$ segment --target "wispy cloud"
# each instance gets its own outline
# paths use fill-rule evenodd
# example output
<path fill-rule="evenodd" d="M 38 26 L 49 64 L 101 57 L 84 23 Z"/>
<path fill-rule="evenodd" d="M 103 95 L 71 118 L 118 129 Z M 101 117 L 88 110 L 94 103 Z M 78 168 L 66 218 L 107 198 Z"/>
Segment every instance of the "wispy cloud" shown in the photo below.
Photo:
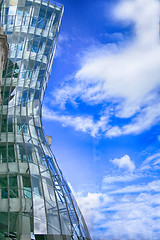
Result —
<path fill-rule="evenodd" d="M 152 102 L 148 104 L 149 105 L 145 107 L 134 117 L 133 117 L 130 123 L 125 125 L 121 127 L 117 126 L 112 127 L 105 133 L 107 137 L 113 137 L 130 134 L 138 134 L 144 131 L 149 129 L 155 124 L 159 123 L 160 119 L 160 113 L 159 115 L 160 108 L 160 104 L 155 102 L 156 103 L 152 103 Z"/>
<path fill-rule="evenodd" d="M 78 122 L 78 128 L 76 124 L 72 124 L 68 117 L 60 116 L 54 119 L 67 126 L 71 126 L 80 131 L 89 133 L 93 136 L 102 132 L 107 137 L 113 137 L 130 134 L 138 134 L 150 128 L 160 121 L 160 105 L 158 101 L 159 96 L 160 78 L 160 53 L 158 25 L 159 25 L 159 13 L 158 0 L 136 0 L 132 1 L 121 1 L 113 11 L 115 19 L 119 20 L 123 23 L 127 24 L 134 23 L 134 37 L 128 42 L 121 44 L 98 44 L 90 48 L 81 59 L 79 70 L 73 74 L 73 78 L 63 84 L 62 88 L 57 88 L 52 94 L 53 102 L 64 107 L 69 102 L 77 106 L 77 99 L 90 106 L 95 105 L 101 106 L 100 110 L 101 116 L 97 122 L 93 120 L 94 114 L 86 118 L 89 126 L 87 126 L 84 117 L 74 116 L 71 117 L 73 121 Z M 113 111 L 109 122 L 104 120 L 109 111 L 103 111 L 107 103 L 112 103 Z M 114 125 L 114 118 L 127 120 L 128 122 L 120 126 L 118 124 Z M 80 127 L 79 121 L 84 122 L 84 127 Z M 110 105 L 107 105 L 107 110 L 110 110 Z"/>
<path fill-rule="evenodd" d="M 119 175 L 113 176 L 107 175 L 107 176 L 103 178 L 103 181 L 106 185 L 106 183 L 109 184 L 119 182 L 127 182 L 135 180 L 136 177 L 137 179 L 137 176 L 132 174 L 128 175 L 130 174 L 125 175 L 127 174 L 123 175 Z"/>
<path fill-rule="evenodd" d="M 64 127 L 67 126 L 75 128 L 76 131 L 81 131 L 85 133 L 89 133 L 93 136 L 97 135 L 101 131 L 105 131 L 108 121 L 108 116 L 102 116 L 99 121 L 96 122 L 94 121 L 92 116 L 78 116 L 62 115 L 58 113 L 48 109 L 47 107 L 43 106 L 43 118 L 47 120 L 54 120 L 60 122 Z"/>
<path fill-rule="evenodd" d="M 117 194 L 124 193 L 122 194 L 126 193 L 124 194 L 131 193 L 135 193 L 140 192 L 138 193 L 147 192 L 160 192 L 160 181 L 158 180 L 150 182 L 148 184 L 142 185 L 131 185 L 124 188 L 122 188 L 112 192 L 112 194 Z"/>

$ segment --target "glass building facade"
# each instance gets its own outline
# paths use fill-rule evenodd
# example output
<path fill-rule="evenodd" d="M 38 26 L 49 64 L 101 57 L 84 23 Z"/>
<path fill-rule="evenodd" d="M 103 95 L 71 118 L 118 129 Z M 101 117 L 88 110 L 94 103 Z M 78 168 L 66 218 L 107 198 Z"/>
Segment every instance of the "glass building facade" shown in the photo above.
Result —
<path fill-rule="evenodd" d="M 0 239 L 29 240 L 64 240 L 91 239 L 82 215 L 56 161 L 56 160 L 45 138 L 41 121 L 41 104 L 47 84 L 52 66 L 53 59 L 63 13 L 63 6 L 48 0 L 1 0 L 1 25 L 7 37 L 9 46 L 9 55 L 3 73 L 0 89 L 0 196 Z"/>

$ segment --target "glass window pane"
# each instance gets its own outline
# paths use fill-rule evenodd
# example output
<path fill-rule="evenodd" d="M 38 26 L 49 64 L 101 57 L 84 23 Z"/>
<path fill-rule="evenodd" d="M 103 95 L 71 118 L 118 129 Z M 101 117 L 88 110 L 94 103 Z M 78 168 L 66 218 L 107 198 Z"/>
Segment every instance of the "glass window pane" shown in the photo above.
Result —
<path fill-rule="evenodd" d="M 5 178 L 0 178 L 0 186 L 2 187 L 6 187 L 7 185 L 7 177 L 3 177 Z"/>
<path fill-rule="evenodd" d="M 24 146 L 23 145 L 19 145 L 20 161 L 23 162 L 27 162 L 27 158 Z"/>
<path fill-rule="evenodd" d="M 1 124 L 1 132 L 6 132 L 7 120 L 6 119 L 2 119 Z"/>
<path fill-rule="evenodd" d="M 40 179 L 35 177 L 32 177 L 32 184 L 33 190 L 36 195 L 38 195 L 42 196 L 42 191 L 41 186 Z"/>
<path fill-rule="evenodd" d="M 25 133 L 28 133 L 28 126 L 25 124 L 21 125 L 19 122 L 17 125 L 17 133 L 23 133 L 21 132 Z"/>
<path fill-rule="evenodd" d="M 4 178 L 0 178 L 0 183 L 1 195 L 1 199 L 9 198 L 8 197 L 8 190 L 7 177 L 2 177 Z"/>
<path fill-rule="evenodd" d="M 2 163 L 6 163 L 7 162 L 6 155 L 6 146 L 1 146 L 0 149 L 0 155 L 1 161 Z"/>
<path fill-rule="evenodd" d="M 15 162 L 15 156 L 14 145 L 9 145 L 8 148 L 8 162 Z"/>
<path fill-rule="evenodd" d="M 31 198 L 32 197 L 31 190 L 31 185 L 30 178 L 28 177 L 23 177 L 23 190 L 24 198 Z"/>
<path fill-rule="evenodd" d="M 8 118 L 8 132 L 13 132 L 13 129 L 12 118 Z"/>
<path fill-rule="evenodd" d="M 8 198 L 8 188 L 2 188 L 1 191 L 1 198 L 3 199 Z"/>
<path fill-rule="evenodd" d="M 15 176 L 10 176 L 9 179 L 9 183 L 10 189 L 9 194 L 10 198 L 18 198 L 18 190 L 17 181 L 17 177 Z"/>

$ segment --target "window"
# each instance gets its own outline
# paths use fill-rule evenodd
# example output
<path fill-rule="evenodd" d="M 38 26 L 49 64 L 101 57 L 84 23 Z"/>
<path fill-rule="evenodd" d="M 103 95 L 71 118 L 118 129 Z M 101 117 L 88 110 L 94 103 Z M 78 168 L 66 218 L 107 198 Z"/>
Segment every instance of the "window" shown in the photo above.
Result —
<path fill-rule="evenodd" d="M 23 145 L 19 145 L 20 161 L 23 162 L 27 162 L 27 158 L 24 146 Z"/>
<path fill-rule="evenodd" d="M 7 130 L 7 119 L 2 119 L 1 124 L 1 132 L 6 132 Z M 8 132 L 13 132 L 12 118 L 9 118 L 8 121 Z"/>
<path fill-rule="evenodd" d="M 24 106 L 25 108 L 27 101 L 27 91 L 23 91 L 22 98 L 22 106 Z"/>
<path fill-rule="evenodd" d="M 13 129 L 12 118 L 8 118 L 8 132 L 13 132 Z"/>
<path fill-rule="evenodd" d="M 26 78 L 30 79 L 32 75 L 32 71 L 28 71 L 30 70 L 26 71 Z"/>
<path fill-rule="evenodd" d="M 23 43 L 18 43 L 17 49 L 18 51 L 22 51 L 23 45 Z"/>
<path fill-rule="evenodd" d="M 0 178 L 0 182 L 1 194 L 1 199 L 9 198 L 8 197 L 8 188 L 7 177 L 2 177 L 4 178 Z"/>
<path fill-rule="evenodd" d="M 15 16 L 16 14 L 17 6 L 10 6 L 9 9 L 9 13 L 8 14 L 12 16 Z"/>
<path fill-rule="evenodd" d="M 36 42 L 34 41 L 32 45 L 32 52 L 37 52 L 38 48 L 38 42 Z"/>
<path fill-rule="evenodd" d="M 40 91 L 38 90 L 35 91 L 34 99 L 39 99 L 40 98 L 39 94 L 40 96 Z"/>
<path fill-rule="evenodd" d="M 8 162 L 15 162 L 15 156 L 14 145 L 9 145 L 8 148 Z M 7 161 L 7 150 L 6 152 L 7 148 L 6 146 L 1 146 L 0 149 L 0 158 L 2 163 L 6 163 Z"/>
<path fill-rule="evenodd" d="M 17 13 L 16 19 L 16 23 L 17 27 L 19 25 L 21 25 L 22 18 L 23 14 L 23 11 L 18 10 Z"/>
<path fill-rule="evenodd" d="M 23 18 L 22 23 L 24 26 L 28 26 L 28 22 L 30 17 L 29 16 L 27 12 L 24 12 L 24 14 Z"/>
<path fill-rule="evenodd" d="M 9 78 L 11 78 L 12 76 L 13 73 L 13 77 L 18 78 L 16 77 L 18 77 L 19 68 L 16 62 L 14 65 L 13 62 L 9 59 L 8 58 L 7 65 L 7 66 L 3 72 L 3 77 L 5 77 L 6 75 L 7 72 L 7 76 Z M 14 44 L 15 50 L 16 48 L 16 46 L 18 45 Z"/>
<path fill-rule="evenodd" d="M 42 196 L 42 192 L 40 179 L 36 177 L 32 177 L 32 182 L 33 192 L 37 195 Z"/>
<path fill-rule="evenodd" d="M 39 50 L 41 50 L 43 45 L 43 41 L 40 41 L 39 43 L 39 39 L 36 40 L 33 41 L 35 42 L 30 41 L 29 43 L 28 41 L 27 50 L 27 51 L 31 51 L 36 53 L 39 47 Z M 30 76 L 30 73 L 29 74 Z"/>
<path fill-rule="evenodd" d="M 24 198 L 31 198 L 32 194 L 31 193 L 31 185 L 30 178 L 28 177 L 23 177 L 23 190 Z"/>
<path fill-rule="evenodd" d="M 1 124 L 1 132 L 6 132 L 7 122 L 7 120 L 6 119 L 2 119 Z"/>
<path fill-rule="evenodd" d="M 43 134 L 42 129 L 39 127 L 35 126 L 37 133 L 39 137 L 43 143 L 45 142 L 45 138 Z"/>
<path fill-rule="evenodd" d="M 8 105 L 9 99 L 9 92 L 4 92 L 4 98 L 3 103 L 4 105 Z"/>
<path fill-rule="evenodd" d="M 30 147 L 25 146 L 25 149 L 23 145 L 19 145 L 19 151 L 20 161 L 23 162 L 27 162 L 27 157 L 29 162 L 33 162 L 32 157 L 32 148 Z"/>
<path fill-rule="evenodd" d="M 17 180 L 17 176 L 10 176 L 9 179 L 9 189 L 10 187 L 9 192 L 9 197 L 12 198 L 18 198 L 18 191 Z"/>
<path fill-rule="evenodd" d="M 25 123 L 22 127 L 22 132 L 24 133 L 28 133 L 28 127 Z"/>
<path fill-rule="evenodd" d="M 44 25 L 44 18 L 39 16 L 37 26 L 38 28 L 42 29 Z"/>
<path fill-rule="evenodd" d="M 2 146 L 0 147 L 0 151 L 1 159 L 2 163 L 6 163 L 7 161 L 6 148 L 6 146 Z"/>
<path fill-rule="evenodd" d="M 26 148 L 28 160 L 29 162 L 33 162 L 32 155 L 32 148 Z"/>
<path fill-rule="evenodd" d="M 9 15 L 8 18 L 8 25 L 13 25 L 14 24 L 15 16 L 13 15 Z"/>
<path fill-rule="evenodd" d="M 28 125 L 26 124 L 21 125 L 19 122 L 17 125 L 17 133 L 23 133 L 21 132 L 25 133 L 28 133 Z"/>
<path fill-rule="evenodd" d="M 31 26 L 36 26 L 37 19 L 38 17 L 37 16 L 33 16 L 31 24 Z"/>
<path fill-rule="evenodd" d="M 8 148 L 8 162 L 15 162 L 15 156 L 14 145 L 9 145 Z"/>

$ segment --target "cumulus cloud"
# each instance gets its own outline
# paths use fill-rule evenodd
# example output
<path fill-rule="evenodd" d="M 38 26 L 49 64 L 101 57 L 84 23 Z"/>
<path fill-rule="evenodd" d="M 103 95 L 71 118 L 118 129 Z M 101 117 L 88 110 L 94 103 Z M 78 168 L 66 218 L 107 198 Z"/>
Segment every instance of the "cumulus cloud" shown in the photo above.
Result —
<path fill-rule="evenodd" d="M 86 88 L 81 89 L 81 98 L 89 103 L 91 102 L 95 104 L 100 103 L 114 99 L 115 102 L 119 103 L 116 109 L 116 117 L 124 118 L 128 118 L 134 115 L 135 113 L 140 111 L 140 107 L 145 104 L 148 104 L 148 94 L 151 94 L 151 92 L 159 83 L 159 73 L 160 73 L 158 60 L 160 55 L 160 49 L 157 44 L 153 49 L 151 48 L 147 52 L 147 49 L 137 49 L 137 46 L 132 47 L 121 52 L 117 54 L 108 56 L 97 56 L 97 58 L 92 60 L 92 63 L 90 60 L 85 63 L 81 70 L 79 70 L 75 76 L 79 83 L 82 81 Z M 154 95 L 152 98 L 156 96 Z"/>
<path fill-rule="evenodd" d="M 113 201 L 113 198 L 104 193 L 98 192 L 94 192 L 90 193 L 90 192 L 84 195 L 82 192 L 75 192 L 71 184 L 68 181 L 68 184 L 79 206 L 87 224 L 90 230 L 93 231 L 96 229 L 96 235 L 97 233 L 97 229 L 99 225 L 100 222 L 104 222 L 106 219 L 105 213 L 103 212 L 107 205 Z"/>
<path fill-rule="evenodd" d="M 160 82 L 159 78 L 160 68 L 159 60 L 160 52 L 158 33 L 158 18 L 159 14 L 158 9 L 158 0 L 147 1 L 144 5 L 144 1 L 136 0 L 138 1 L 125 1 L 116 9 L 115 14 L 116 17 L 124 20 L 129 19 L 135 23 L 135 31 L 136 35 L 134 41 L 124 49 L 118 49 L 116 53 L 105 53 L 105 48 L 96 54 L 92 60 L 87 58 L 82 67 L 76 74 L 76 78 L 79 82 L 83 82 L 87 87 L 87 91 L 82 93 L 81 97 L 87 101 L 102 102 L 105 100 L 113 99 L 119 103 L 115 115 L 122 118 L 128 118 L 139 112 L 141 107 L 150 102 L 150 97 L 148 100 L 148 95 L 150 95 L 152 91 Z M 152 98 L 156 97 L 152 94 Z"/>
<path fill-rule="evenodd" d="M 122 0 L 118 7 L 114 10 L 115 18 L 118 18 L 118 20 L 122 20 L 126 22 L 126 20 L 131 21 L 136 24 L 135 25 L 135 31 L 137 36 L 136 41 L 136 43 L 142 47 L 143 47 L 147 45 L 150 47 L 156 44 L 157 44 L 159 37 L 157 26 L 159 21 L 159 1 L 157 0 L 133 0 L 135 1 L 127 0 Z"/>
<path fill-rule="evenodd" d="M 158 101 L 159 97 L 160 77 L 160 66 L 159 25 L 159 0 L 136 0 L 132 1 L 122 1 L 113 9 L 114 18 L 123 23 L 128 24 L 132 23 L 134 26 L 134 37 L 128 42 L 123 43 L 123 45 L 109 44 L 104 45 L 98 44 L 87 51 L 81 61 L 80 69 L 75 73 L 72 79 L 63 84 L 62 88 L 57 88 L 52 95 L 54 99 L 53 101 L 62 106 L 65 106 L 66 102 L 70 101 L 75 106 L 77 98 L 86 104 L 91 105 L 101 105 L 103 109 L 100 109 L 101 115 L 98 121 L 94 121 L 91 115 L 87 120 L 87 127 L 84 117 L 72 116 L 73 121 L 78 122 L 78 128 L 76 124 L 72 124 L 68 117 L 60 116 L 54 119 L 61 122 L 63 124 L 71 126 L 80 131 L 85 132 L 89 129 L 88 133 L 95 136 L 97 134 L 102 133 L 107 137 L 114 137 L 129 134 L 138 134 L 148 129 L 160 121 L 160 117 L 159 113 L 160 105 Z M 111 103 L 114 110 L 110 117 L 109 125 L 104 119 L 109 112 L 103 111 L 105 103 Z M 126 123 L 122 126 L 114 125 L 114 118 L 128 119 L 130 123 Z M 80 126 L 79 122 L 84 122 L 84 128 Z"/>
<path fill-rule="evenodd" d="M 133 162 L 128 155 L 126 155 L 120 158 L 116 158 L 110 161 L 115 165 L 119 167 L 117 168 L 124 169 L 125 169 L 131 172 L 133 172 L 135 168 L 135 166 Z"/>
<path fill-rule="evenodd" d="M 103 211 L 106 206 L 111 202 L 112 202 L 112 197 L 102 193 L 88 193 L 87 196 L 83 196 L 82 193 L 78 193 L 76 197 L 81 210 L 89 227 L 89 228 L 93 229 L 99 222 L 107 220 L 106 219 L 106 217 Z"/>

